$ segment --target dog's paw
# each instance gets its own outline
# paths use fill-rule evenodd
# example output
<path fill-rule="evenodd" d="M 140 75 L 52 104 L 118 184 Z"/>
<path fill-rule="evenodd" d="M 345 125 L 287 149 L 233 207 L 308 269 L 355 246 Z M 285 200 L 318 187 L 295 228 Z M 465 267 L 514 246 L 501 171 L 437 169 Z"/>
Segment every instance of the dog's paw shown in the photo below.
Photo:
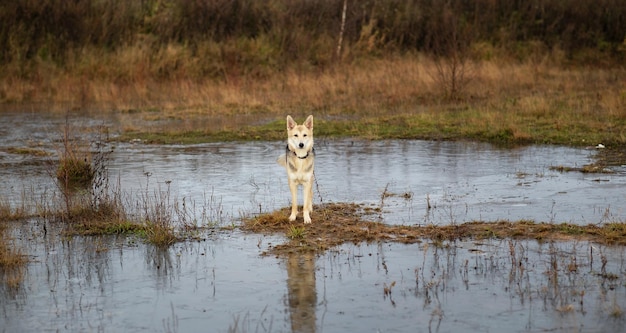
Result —
<path fill-rule="evenodd" d="M 306 224 L 310 224 L 312 222 L 310 217 L 309 214 L 304 214 L 303 219 L 304 219 L 304 223 Z"/>
<path fill-rule="evenodd" d="M 289 222 L 290 221 L 292 222 L 296 220 L 296 216 L 298 215 L 292 213 L 289 218 Z"/>

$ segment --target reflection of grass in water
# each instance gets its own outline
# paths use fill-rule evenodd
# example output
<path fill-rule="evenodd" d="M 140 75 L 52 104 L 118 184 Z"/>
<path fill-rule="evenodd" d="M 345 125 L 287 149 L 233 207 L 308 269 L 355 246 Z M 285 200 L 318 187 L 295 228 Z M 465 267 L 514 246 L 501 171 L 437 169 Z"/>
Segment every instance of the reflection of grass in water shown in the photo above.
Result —
<path fill-rule="evenodd" d="M 2 219 L 0 226 L 0 278 L 2 283 L 10 289 L 15 290 L 21 285 L 24 275 L 25 266 L 28 260 L 25 255 L 23 255 L 20 249 L 15 247 L 12 240 L 8 234 L 7 226 Z"/>
<path fill-rule="evenodd" d="M 23 254 L 21 249 L 16 247 L 12 239 L 9 234 L 9 222 L 23 220 L 29 216 L 25 202 L 25 198 L 22 198 L 22 205 L 14 207 L 8 199 L 4 198 L 0 198 L 0 283 L 2 283 L 11 290 L 17 290 L 21 285 L 25 272 L 25 267 L 28 261 L 27 256 Z"/>
<path fill-rule="evenodd" d="M 398 283 L 399 290 L 406 290 L 424 301 L 424 312 L 432 310 L 433 319 L 437 319 L 439 313 L 455 307 L 439 301 L 451 296 L 464 302 L 495 288 L 499 295 L 494 294 L 492 305 L 505 307 L 515 303 L 522 308 L 499 313 L 496 317 L 514 315 L 519 311 L 553 311 L 560 315 L 568 315 L 571 320 L 585 322 L 590 309 L 600 317 L 623 320 L 624 298 L 621 298 L 624 276 L 604 272 L 616 271 L 621 272 L 621 248 L 599 246 L 595 244 L 573 241 L 495 240 L 484 240 L 459 242 L 455 240 L 443 241 L 437 247 L 428 242 L 420 243 L 418 251 L 411 252 L 419 255 L 411 256 L 407 259 L 395 259 L 388 263 L 385 254 L 377 255 L 376 261 L 382 262 L 385 269 L 385 280 Z M 398 268 L 405 272 L 404 265 L 414 265 L 415 279 L 407 279 L 405 274 L 398 272 Z M 383 285 L 383 296 L 390 296 L 392 291 L 386 281 Z M 613 265 L 608 265 L 606 251 L 614 253 Z M 457 282 L 462 282 L 465 288 L 457 288 Z M 601 268 L 596 258 L 602 258 Z"/>
<path fill-rule="evenodd" d="M 254 217 L 245 218 L 242 228 L 246 231 L 258 233 L 282 233 L 293 241 L 270 248 L 269 253 L 283 254 L 295 251 L 308 251 L 313 250 L 321 252 L 344 243 L 355 243 L 379 241 L 387 241 L 403 243 L 419 243 L 426 239 L 439 243 L 446 241 L 465 239 L 532 239 L 544 241 L 554 241 L 587 240 L 602 244 L 626 245 L 626 223 L 617 222 L 600 225 L 579 225 L 564 223 L 538 223 L 530 221 L 471 222 L 462 224 L 413 226 L 401 225 L 390 225 L 366 220 L 372 213 L 361 205 L 348 203 L 331 203 L 314 208 L 319 219 L 314 219 L 311 225 L 295 226 L 289 222 L 287 208 Z M 298 234 L 297 241 L 292 240 L 296 239 L 293 234 Z"/>
<path fill-rule="evenodd" d="M 614 273 L 601 245 L 626 245 L 626 224 L 621 222 L 582 226 L 565 223 L 538 223 L 527 221 L 472 222 L 463 224 L 414 226 L 392 225 L 369 221 L 377 217 L 376 212 L 357 204 L 347 203 L 333 203 L 316 206 L 312 224 L 307 225 L 288 222 L 289 207 L 243 220 L 242 229 L 247 232 L 285 234 L 288 239 L 285 243 L 271 246 L 263 255 L 288 256 L 293 253 L 324 252 L 338 245 L 378 242 L 418 243 L 424 254 L 424 263 L 415 269 L 415 285 L 408 284 L 402 279 L 399 288 L 413 290 L 416 296 L 424 299 L 425 306 L 433 307 L 430 325 L 437 325 L 442 318 L 442 305 L 439 301 L 441 293 L 448 293 L 449 279 L 458 278 L 468 289 L 472 283 L 484 283 L 485 275 L 492 275 L 496 281 L 504 281 L 505 293 L 523 303 L 543 302 L 544 306 L 561 315 L 587 313 L 584 300 L 597 296 L 590 286 L 599 285 L 600 293 L 615 293 L 624 282 L 622 276 Z M 623 318 L 622 304 L 616 299 L 605 298 L 598 308 L 604 315 L 616 318 Z M 390 276 L 389 281 L 383 283 L 383 299 L 388 298 L 393 306 L 392 289 L 397 281 Z M 461 255 L 457 241 L 469 241 L 476 247 Z M 456 261 L 458 255 L 466 258 L 458 271 L 452 272 L 449 260 Z M 382 266 L 389 275 L 388 263 L 382 258 Z M 581 241 L 589 242 L 586 250 L 580 248 Z M 489 246 L 493 239 L 496 247 Z"/>
<path fill-rule="evenodd" d="M 615 299 L 609 311 L 610 316 L 613 317 L 618 318 L 623 316 L 623 311 L 621 307 L 617 303 Z"/>
<path fill-rule="evenodd" d="M 8 199 L 4 198 L 0 198 L 0 222 L 7 221 L 20 220 L 18 219 L 26 218 L 28 215 L 24 198 L 22 198 L 22 202 L 21 206 L 15 207 L 11 203 Z"/>

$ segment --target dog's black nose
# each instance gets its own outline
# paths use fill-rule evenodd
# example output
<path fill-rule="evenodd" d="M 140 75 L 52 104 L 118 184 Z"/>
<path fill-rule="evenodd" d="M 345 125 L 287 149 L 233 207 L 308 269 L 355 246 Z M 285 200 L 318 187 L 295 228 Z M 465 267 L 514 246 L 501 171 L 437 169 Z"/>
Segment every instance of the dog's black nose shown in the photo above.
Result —
<path fill-rule="evenodd" d="M 299 143 L 299 147 L 302 148 L 304 147 L 304 144 L 303 143 Z"/>

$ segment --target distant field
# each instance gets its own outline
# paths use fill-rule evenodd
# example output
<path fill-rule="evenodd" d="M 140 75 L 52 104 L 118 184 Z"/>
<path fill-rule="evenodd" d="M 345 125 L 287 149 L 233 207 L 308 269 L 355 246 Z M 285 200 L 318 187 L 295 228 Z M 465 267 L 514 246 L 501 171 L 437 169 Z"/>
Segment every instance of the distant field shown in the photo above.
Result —
<path fill-rule="evenodd" d="M 227 140 L 281 139 L 285 114 L 301 117 L 315 114 L 317 135 L 370 138 L 412 138 L 449 140 L 466 139 L 508 144 L 542 143 L 576 145 L 619 145 L 626 142 L 626 34 L 626 2 L 615 0 L 545 0 L 532 5 L 484 0 L 437 2 L 423 0 L 354 2 L 341 0 L 323 1 L 224 1 L 148 0 L 139 2 L 46 0 L 38 2 L 19 0 L 0 8 L 0 110 L 59 112 L 109 112 L 122 120 L 122 137 L 137 137 L 156 142 L 197 142 Z"/>

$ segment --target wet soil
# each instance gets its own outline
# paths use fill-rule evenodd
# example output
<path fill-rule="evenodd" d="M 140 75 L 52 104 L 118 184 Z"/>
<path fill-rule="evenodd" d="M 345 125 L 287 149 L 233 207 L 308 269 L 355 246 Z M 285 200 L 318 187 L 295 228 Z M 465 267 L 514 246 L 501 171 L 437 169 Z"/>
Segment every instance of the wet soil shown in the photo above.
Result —
<path fill-rule="evenodd" d="M 318 217 L 315 223 L 304 225 L 300 219 L 290 223 L 288 219 L 290 208 L 284 208 L 278 211 L 243 220 L 242 230 L 253 233 L 280 234 L 289 240 L 285 243 L 272 245 L 265 254 L 284 256 L 294 253 L 304 253 L 308 252 L 321 253 L 344 243 L 356 244 L 378 242 L 395 242 L 405 244 L 428 242 L 440 243 L 471 240 L 476 241 L 493 238 L 500 239 L 518 239 L 548 242 L 560 241 L 591 242 L 601 245 L 626 245 L 626 223 L 593 224 L 582 226 L 572 224 L 538 223 L 531 221 L 518 221 L 470 222 L 459 224 L 441 226 L 431 225 L 420 226 L 390 225 L 372 221 L 378 214 L 377 210 L 355 204 L 334 203 L 313 207 Z"/>

